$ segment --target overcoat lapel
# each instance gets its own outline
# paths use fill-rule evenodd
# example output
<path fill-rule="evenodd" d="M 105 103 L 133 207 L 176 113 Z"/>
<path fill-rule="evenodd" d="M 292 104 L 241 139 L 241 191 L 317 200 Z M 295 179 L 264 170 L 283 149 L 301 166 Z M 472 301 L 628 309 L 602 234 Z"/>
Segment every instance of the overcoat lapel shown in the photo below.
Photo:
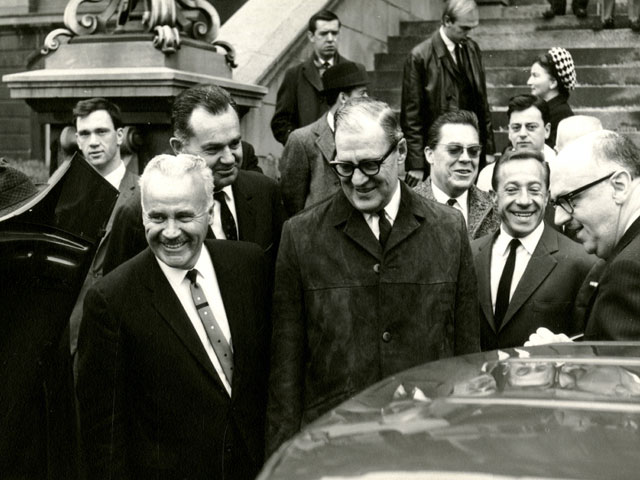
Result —
<path fill-rule="evenodd" d="M 433 45 L 437 55 L 441 62 L 444 67 L 448 70 L 450 74 L 453 78 L 457 78 L 460 73 L 447 48 L 439 32 L 440 31 L 435 31 L 433 39 Z"/>
<path fill-rule="evenodd" d="M 402 242 L 412 233 L 419 228 L 421 224 L 416 218 L 416 216 L 424 217 L 424 213 L 413 201 L 411 195 L 417 195 L 410 190 L 402 181 L 399 185 L 401 192 L 401 197 L 399 210 L 389 237 L 386 244 L 386 250 L 389 251 Z"/>
<path fill-rule="evenodd" d="M 328 213 L 328 219 L 337 229 L 341 229 L 346 235 L 377 259 L 382 259 L 382 248 L 375 236 L 367 224 L 362 213 L 355 209 L 348 200 L 342 190 L 341 190 L 334 195 L 330 209 Z"/>
<path fill-rule="evenodd" d="M 315 143 L 327 163 L 332 161 L 335 153 L 335 143 L 333 133 L 330 129 L 325 115 L 323 116 L 317 131 L 316 132 L 317 136 Z"/>
<path fill-rule="evenodd" d="M 304 64 L 302 71 L 303 75 L 316 90 L 321 91 L 323 90 L 322 81 L 318 70 L 315 66 L 313 62 L 313 57 L 310 57 Z"/>

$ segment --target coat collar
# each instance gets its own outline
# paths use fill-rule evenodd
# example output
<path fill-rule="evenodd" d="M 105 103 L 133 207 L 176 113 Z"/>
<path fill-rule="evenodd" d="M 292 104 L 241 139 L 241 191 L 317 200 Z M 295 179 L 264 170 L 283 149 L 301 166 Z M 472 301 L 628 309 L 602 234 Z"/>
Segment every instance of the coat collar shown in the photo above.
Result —
<path fill-rule="evenodd" d="M 432 43 L 437 56 L 440 61 L 449 72 L 452 77 L 456 78 L 460 73 L 455 63 L 452 59 L 448 49 L 442 38 L 440 34 L 440 30 L 438 29 L 433 33 L 432 38 Z"/>
<path fill-rule="evenodd" d="M 236 179 L 232 186 L 238 223 L 239 237 L 240 240 L 251 239 L 255 238 L 255 210 L 252 204 L 253 196 L 253 190 L 247 182 L 247 178 L 248 174 L 244 171 L 240 170 Z"/>
<path fill-rule="evenodd" d="M 640 217 L 633 222 L 615 246 L 610 256 L 607 260 L 607 263 L 610 264 L 613 259 L 636 237 L 640 234 Z"/>
<path fill-rule="evenodd" d="M 335 153 L 335 144 L 334 135 L 329 126 L 327 120 L 327 114 L 324 114 L 319 120 L 315 122 L 313 130 L 316 136 L 315 143 L 324 158 L 326 162 L 331 162 Z"/>

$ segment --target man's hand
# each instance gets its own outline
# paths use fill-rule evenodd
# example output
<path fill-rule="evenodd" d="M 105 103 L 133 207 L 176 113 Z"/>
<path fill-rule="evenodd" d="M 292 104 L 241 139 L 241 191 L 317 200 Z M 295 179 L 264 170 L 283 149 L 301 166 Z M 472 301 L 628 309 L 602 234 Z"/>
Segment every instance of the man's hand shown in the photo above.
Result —
<path fill-rule="evenodd" d="M 536 332 L 530 335 L 529 340 L 524 343 L 524 346 L 532 346 L 548 344 L 553 343 L 557 343 L 572 342 L 572 340 L 566 335 L 562 333 L 558 334 L 555 334 L 546 328 L 541 327 L 536 330 Z"/>
<path fill-rule="evenodd" d="M 424 171 L 420 169 L 415 169 L 411 170 L 407 170 L 405 178 L 405 182 L 409 187 L 413 187 L 423 180 L 424 176 Z"/>

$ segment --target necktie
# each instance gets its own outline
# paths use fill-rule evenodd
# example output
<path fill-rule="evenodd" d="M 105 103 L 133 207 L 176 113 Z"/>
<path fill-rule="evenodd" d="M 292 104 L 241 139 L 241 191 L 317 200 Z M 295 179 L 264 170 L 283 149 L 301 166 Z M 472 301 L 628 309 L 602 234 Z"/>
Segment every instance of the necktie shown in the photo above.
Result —
<path fill-rule="evenodd" d="M 236 224 L 232 214 L 226 202 L 224 191 L 214 192 L 214 199 L 220 203 L 220 210 L 221 222 L 222 228 L 227 240 L 238 240 L 238 236 L 237 231 Z"/>
<path fill-rule="evenodd" d="M 450 206 L 452 207 L 456 204 L 457 200 L 453 198 L 449 198 L 446 203 Z"/>
<path fill-rule="evenodd" d="M 515 265 L 517 247 L 521 244 L 518 239 L 512 239 L 509 245 L 510 249 L 501 277 L 499 283 L 496 299 L 496 303 L 494 316 L 496 324 L 496 330 L 498 330 L 501 325 L 509 304 L 509 299 L 513 274 Z"/>
<path fill-rule="evenodd" d="M 457 66 L 458 66 L 459 70 L 463 71 L 463 66 L 464 68 L 462 57 L 460 44 L 456 44 L 455 47 L 455 58 Z"/>
<path fill-rule="evenodd" d="M 230 385 L 232 384 L 233 362 L 233 355 L 230 344 L 227 341 L 218 324 L 203 292 L 200 286 L 197 282 L 197 269 L 192 269 L 187 272 L 186 277 L 190 282 L 190 291 L 199 316 L 204 326 L 211 345 L 221 365 L 223 371 Z"/>
<path fill-rule="evenodd" d="M 387 241 L 389 237 L 392 227 L 391 223 L 387 219 L 385 214 L 384 209 L 377 212 L 378 217 L 379 231 L 379 241 L 382 247 L 384 248 Z"/>

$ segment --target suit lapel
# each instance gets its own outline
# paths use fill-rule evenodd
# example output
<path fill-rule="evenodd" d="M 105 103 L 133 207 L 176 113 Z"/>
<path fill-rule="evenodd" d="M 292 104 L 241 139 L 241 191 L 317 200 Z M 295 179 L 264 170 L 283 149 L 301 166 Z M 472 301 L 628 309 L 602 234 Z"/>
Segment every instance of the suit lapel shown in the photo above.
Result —
<path fill-rule="evenodd" d="M 239 235 L 239 240 L 252 241 L 255 237 L 255 212 L 251 203 L 253 196 L 250 188 L 247 188 L 246 181 L 243 171 L 239 171 L 238 176 L 232 187 L 238 223 Z"/>
<path fill-rule="evenodd" d="M 498 235 L 499 231 L 486 237 L 483 244 L 479 247 L 479 251 L 477 261 L 477 270 L 482 273 L 482 277 L 478 277 L 478 289 L 480 306 L 491 328 L 496 331 L 495 321 L 492 303 L 491 292 L 491 264 L 492 246 Z"/>
<path fill-rule="evenodd" d="M 179 300 L 158 264 L 152 252 L 148 248 L 145 253 L 147 257 L 144 270 L 140 276 L 141 282 L 149 288 L 153 306 L 163 320 L 166 321 L 194 358 L 207 372 L 220 387 L 224 388 L 193 326 Z"/>
<path fill-rule="evenodd" d="M 557 265 L 557 261 L 553 258 L 553 254 L 558 251 L 557 233 L 550 226 L 545 225 L 542 237 L 538 243 L 520 280 L 514 292 L 503 320 L 502 326 L 508 323 L 522 306 Z"/>
<path fill-rule="evenodd" d="M 315 132 L 317 136 L 315 143 L 327 163 L 332 162 L 335 152 L 335 143 L 333 133 L 328 125 L 326 113 L 321 119 L 319 123 L 318 128 Z"/>

